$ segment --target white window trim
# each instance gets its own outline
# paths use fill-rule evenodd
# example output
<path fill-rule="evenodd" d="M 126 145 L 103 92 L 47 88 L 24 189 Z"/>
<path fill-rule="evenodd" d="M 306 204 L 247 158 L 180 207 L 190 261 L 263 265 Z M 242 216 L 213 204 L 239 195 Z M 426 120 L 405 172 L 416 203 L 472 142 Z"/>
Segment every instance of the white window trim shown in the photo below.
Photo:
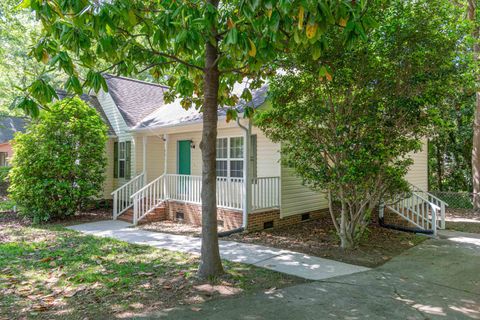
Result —
<path fill-rule="evenodd" d="M 126 141 L 120 141 L 122 142 L 118 142 L 118 178 L 123 179 L 125 179 L 126 171 Z M 121 166 L 120 164 L 123 160 L 124 164 L 124 166 L 123 164 L 124 170 L 123 175 L 121 175 Z M 122 145 L 123 147 L 123 159 L 122 156 Z"/>
<path fill-rule="evenodd" d="M 242 158 L 232 158 L 231 155 L 231 139 L 234 138 L 241 138 L 243 143 L 242 145 L 243 153 L 242 151 L 243 155 L 245 154 L 245 140 L 244 136 L 238 135 L 233 135 L 231 136 L 217 136 L 217 140 L 222 139 L 227 139 L 227 158 L 216 158 L 216 161 L 226 161 L 227 163 L 227 176 L 217 176 L 220 178 L 224 178 L 243 179 L 243 173 L 245 169 L 244 156 L 240 157 Z M 231 177 L 231 161 L 242 161 L 242 176 L 240 177 Z"/>

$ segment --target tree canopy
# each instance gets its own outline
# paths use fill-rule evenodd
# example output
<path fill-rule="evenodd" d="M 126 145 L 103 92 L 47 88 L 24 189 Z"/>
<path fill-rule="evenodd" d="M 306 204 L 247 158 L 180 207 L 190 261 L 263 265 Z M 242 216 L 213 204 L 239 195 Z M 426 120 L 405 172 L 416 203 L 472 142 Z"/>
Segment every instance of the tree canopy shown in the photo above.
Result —
<path fill-rule="evenodd" d="M 294 169 L 307 185 L 317 190 L 326 191 L 329 197 L 332 217 L 344 249 L 353 246 L 366 228 L 373 210 L 382 199 L 386 201 L 407 190 L 408 186 L 404 178 L 412 162 L 410 154 L 421 149 L 421 142 L 431 131 L 443 102 L 452 95 L 458 70 L 456 66 L 460 41 L 467 31 L 466 26 L 456 23 L 460 13 L 453 5 L 440 0 L 404 1 L 397 0 L 387 7 L 376 7 L 378 26 L 369 35 L 369 42 L 360 42 L 353 48 L 345 47 L 336 33 L 329 34 L 329 43 L 317 62 L 312 63 L 308 51 L 294 57 L 286 74 L 277 77 L 271 87 L 272 108 L 258 116 L 258 123 L 270 139 L 282 142 L 282 160 L 284 164 Z M 332 206 L 338 201 L 341 209 L 335 210 Z"/>

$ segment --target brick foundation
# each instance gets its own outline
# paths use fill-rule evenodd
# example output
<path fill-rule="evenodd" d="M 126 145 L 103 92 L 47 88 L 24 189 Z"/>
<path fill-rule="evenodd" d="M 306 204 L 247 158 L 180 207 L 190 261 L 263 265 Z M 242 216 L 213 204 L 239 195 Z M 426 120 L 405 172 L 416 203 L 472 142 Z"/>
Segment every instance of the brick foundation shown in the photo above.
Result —
<path fill-rule="evenodd" d="M 197 225 L 202 225 L 201 210 L 201 205 L 187 203 L 183 203 L 175 201 L 168 201 L 168 210 L 167 219 L 177 221 L 182 220 L 176 217 L 183 215 L 183 222 L 190 224 Z M 228 230 L 238 228 L 242 226 L 242 216 L 244 214 L 240 211 L 221 208 L 217 208 L 217 218 L 219 222 L 219 225 L 221 225 Z"/>
<path fill-rule="evenodd" d="M 201 205 L 174 201 L 167 201 L 160 207 L 156 209 L 138 222 L 141 224 L 164 220 L 181 221 L 185 223 L 199 226 L 202 224 L 201 211 Z M 257 231 L 265 229 L 266 224 L 270 224 L 272 228 L 277 228 L 317 219 L 328 213 L 328 209 L 324 209 L 290 216 L 281 218 L 279 209 L 269 211 L 252 213 L 248 217 L 248 222 L 247 231 Z M 243 222 L 243 215 L 242 211 L 221 208 L 217 208 L 217 218 L 220 226 L 222 226 L 227 230 L 229 230 L 241 227 Z M 129 209 L 126 213 L 122 214 L 118 219 L 131 222 L 133 215 L 133 209 Z"/>
<path fill-rule="evenodd" d="M 393 225 L 402 227 L 413 228 L 419 228 L 403 218 L 399 215 L 392 211 L 387 208 L 385 208 L 384 215 L 384 223 L 389 225 Z"/>
<path fill-rule="evenodd" d="M 315 211 L 289 216 L 282 218 L 280 216 L 280 210 L 275 210 L 264 212 L 253 213 L 249 215 L 248 220 L 248 224 L 247 231 L 254 231 L 263 230 L 265 223 L 273 222 L 273 228 L 282 227 L 297 224 L 303 222 L 302 216 L 308 214 L 309 216 L 307 221 L 318 219 L 328 213 L 328 208 Z"/>

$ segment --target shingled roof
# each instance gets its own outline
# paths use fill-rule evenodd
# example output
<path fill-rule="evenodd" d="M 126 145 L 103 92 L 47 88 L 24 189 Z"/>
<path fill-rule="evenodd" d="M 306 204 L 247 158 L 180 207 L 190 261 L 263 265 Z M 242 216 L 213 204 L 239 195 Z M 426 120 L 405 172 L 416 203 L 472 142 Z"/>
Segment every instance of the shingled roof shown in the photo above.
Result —
<path fill-rule="evenodd" d="M 192 107 L 186 111 L 180 104 L 181 99 L 176 99 L 174 102 L 160 106 L 157 110 L 146 117 L 133 128 L 134 131 L 137 130 L 141 131 L 147 129 L 166 127 L 180 125 L 185 125 L 201 121 L 204 115 L 198 110 Z M 234 108 L 239 112 L 243 112 L 246 106 L 250 106 L 257 108 L 263 104 L 267 98 L 268 84 L 264 84 L 263 86 L 255 90 L 252 90 L 252 100 L 248 102 L 241 100 L 238 103 Z M 246 85 L 245 83 L 236 83 L 232 92 L 240 96 Z M 219 117 L 226 116 L 227 109 L 220 108 L 218 112 Z"/>
<path fill-rule="evenodd" d="M 160 85 L 133 79 L 105 74 L 104 77 L 108 85 L 109 93 L 117 106 L 128 127 L 133 127 L 140 123 L 144 118 L 164 105 L 164 94 L 168 89 L 167 87 Z"/>
<path fill-rule="evenodd" d="M 96 109 L 102 119 L 107 126 L 108 128 L 107 134 L 110 136 L 115 136 L 115 132 L 104 111 L 96 96 L 92 95 L 82 94 L 79 98 L 84 101 L 89 105 L 95 109 Z M 60 100 L 61 100 L 71 95 L 66 92 L 67 91 L 61 90 L 56 90 L 58 96 Z"/>
<path fill-rule="evenodd" d="M 26 126 L 28 122 L 28 119 L 23 117 L 17 117 L 10 116 L 6 117 L 0 117 L 0 143 L 4 143 L 8 142 L 13 139 L 15 132 L 24 132 Z"/>

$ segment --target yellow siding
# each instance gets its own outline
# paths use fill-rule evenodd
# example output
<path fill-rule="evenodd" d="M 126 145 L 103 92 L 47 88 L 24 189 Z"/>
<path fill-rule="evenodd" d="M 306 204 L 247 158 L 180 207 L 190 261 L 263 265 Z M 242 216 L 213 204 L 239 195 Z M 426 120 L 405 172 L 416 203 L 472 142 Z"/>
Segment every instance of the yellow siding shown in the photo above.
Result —
<path fill-rule="evenodd" d="M 293 170 L 282 165 L 281 168 L 281 206 L 280 215 L 283 217 L 312 211 L 326 208 L 329 206 L 325 195 L 319 192 L 316 192 L 307 187 L 302 184 L 302 180 L 295 175 Z"/>
<path fill-rule="evenodd" d="M 424 141 L 422 150 L 416 153 L 409 154 L 415 162 L 410 168 L 409 173 L 405 176 L 407 181 L 423 190 L 428 191 L 428 154 L 427 141 Z"/>
<path fill-rule="evenodd" d="M 109 138 L 107 142 L 105 151 L 106 151 L 107 162 L 105 175 L 105 179 L 103 191 L 103 198 L 106 199 L 110 199 L 112 198 L 111 193 L 115 188 L 115 179 L 113 178 L 114 162 L 114 153 L 113 155 L 114 147 L 114 139 Z"/>

